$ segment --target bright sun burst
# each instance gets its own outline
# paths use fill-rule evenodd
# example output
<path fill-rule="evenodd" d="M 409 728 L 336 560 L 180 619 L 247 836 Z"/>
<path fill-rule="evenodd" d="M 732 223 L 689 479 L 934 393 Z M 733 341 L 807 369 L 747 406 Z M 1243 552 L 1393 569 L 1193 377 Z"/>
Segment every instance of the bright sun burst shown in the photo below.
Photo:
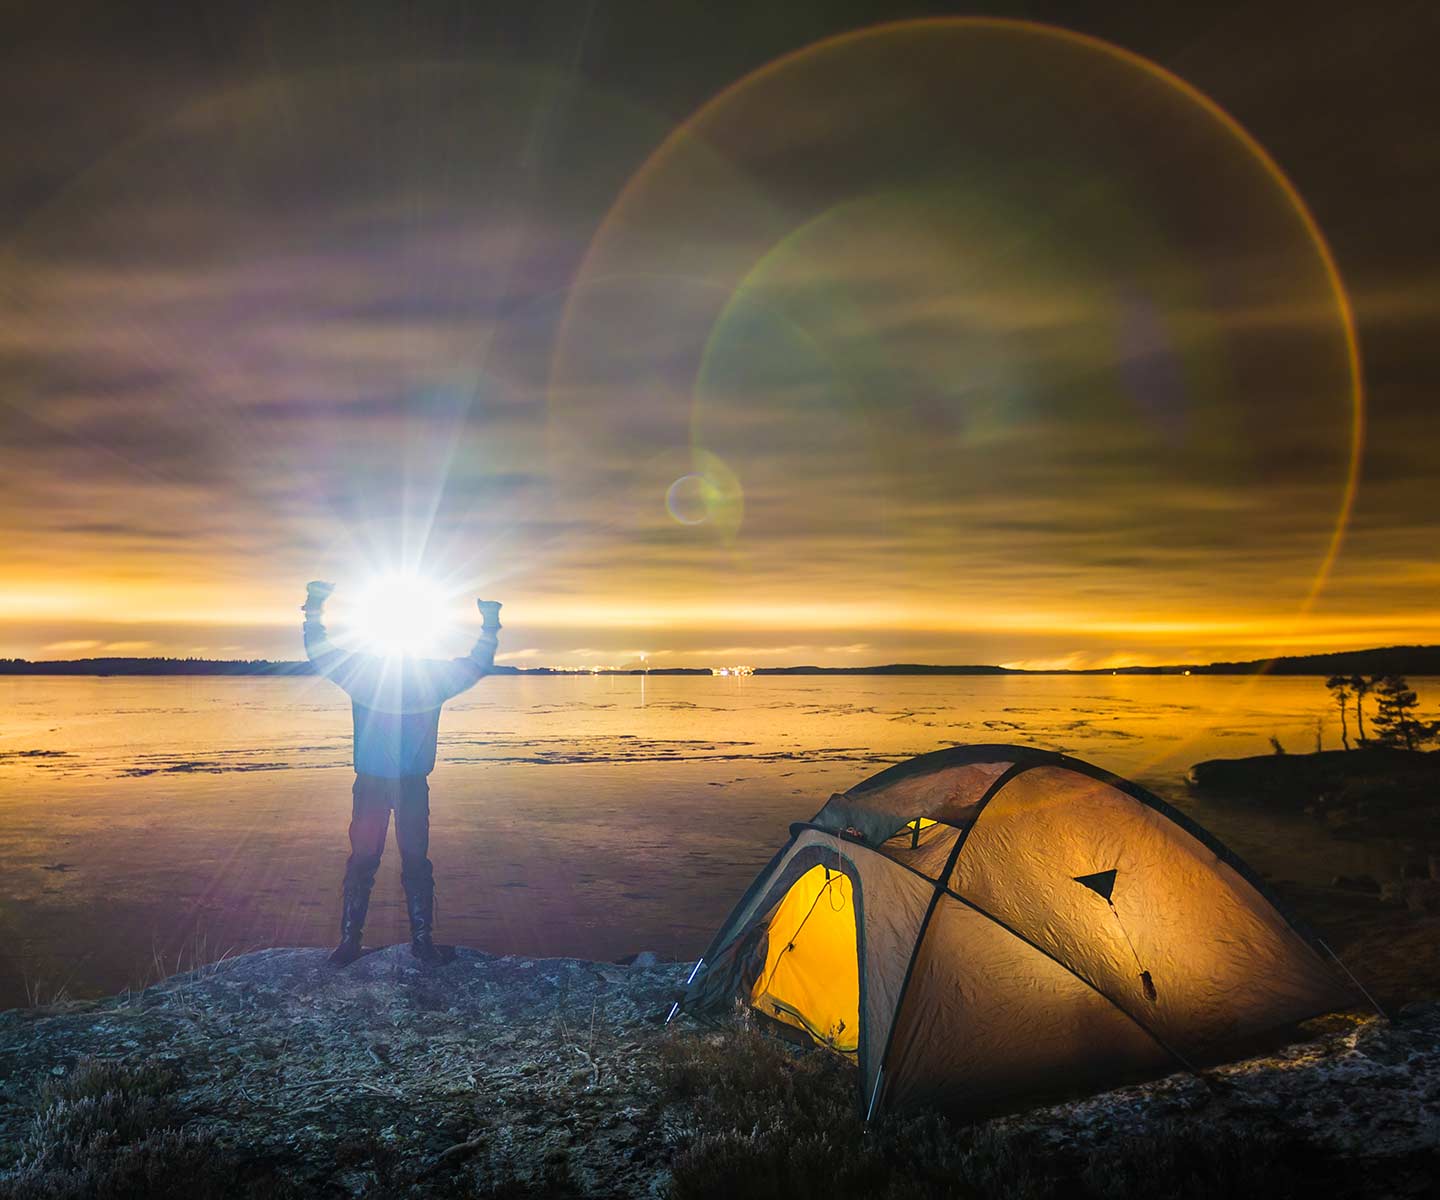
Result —
<path fill-rule="evenodd" d="M 353 624 L 356 633 L 367 650 L 389 656 L 422 655 L 432 652 L 449 624 L 447 599 L 441 588 L 431 581 L 415 575 L 389 574 L 377 578 L 368 585 L 358 598 Z"/>

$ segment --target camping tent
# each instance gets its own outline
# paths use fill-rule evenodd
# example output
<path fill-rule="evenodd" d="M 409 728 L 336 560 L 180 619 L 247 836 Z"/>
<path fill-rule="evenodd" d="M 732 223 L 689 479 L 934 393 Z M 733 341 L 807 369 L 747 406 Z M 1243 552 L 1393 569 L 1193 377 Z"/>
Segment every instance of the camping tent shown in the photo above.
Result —
<path fill-rule="evenodd" d="M 1147 790 L 1100 769 L 1060 754 L 1004 745 L 976 745 L 928 754 L 883 771 L 830 800 L 810 822 L 791 826 L 791 838 L 745 893 L 691 976 L 682 1004 L 688 1012 L 715 1012 L 741 1002 L 858 1060 L 864 1111 L 927 1104 L 974 1117 L 1234 1056 L 1257 1036 L 1354 1002 L 1354 996 L 1315 943 L 1284 917 L 1254 874 L 1210 835 Z"/>

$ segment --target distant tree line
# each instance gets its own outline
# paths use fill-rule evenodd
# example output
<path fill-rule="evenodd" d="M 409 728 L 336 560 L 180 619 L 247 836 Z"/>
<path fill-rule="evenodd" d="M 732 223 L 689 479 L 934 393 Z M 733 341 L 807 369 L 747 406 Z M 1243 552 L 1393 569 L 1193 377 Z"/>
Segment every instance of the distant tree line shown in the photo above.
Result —
<path fill-rule="evenodd" d="M 114 675 L 137 676 L 187 675 L 306 675 L 314 673 L 309 661 L 235 660 L 216 660 L 192 657 L 174 658 L 102 657 L 77 660 L 51 660 L 33 661 L 20 658 L 0 658 L 0 675 L 84 675 L 101 676 Z"/>
<path fill-rule="evenodd" d="M 1334 697 L 1340 713 L 1342 744 L 1346 750 L 1351 749 L 1348 715 L 1353 700 L 1356 731 L 1356 743 L 1360 748 L 1380 747 L 1416 750 L 1440 737 L 1440 721 L 1421 719 L 1418 714 L 1418 696 L 1403 676 L 1396 674 L 1374 675 L 1336 675 L 1328 678 L 1325 685 Z M 1373 736 L 1367 735 L 1365 723 L 1365 698 L 1372 695 L 1375 699 L 1376 710 L 1372 722 Z"/>

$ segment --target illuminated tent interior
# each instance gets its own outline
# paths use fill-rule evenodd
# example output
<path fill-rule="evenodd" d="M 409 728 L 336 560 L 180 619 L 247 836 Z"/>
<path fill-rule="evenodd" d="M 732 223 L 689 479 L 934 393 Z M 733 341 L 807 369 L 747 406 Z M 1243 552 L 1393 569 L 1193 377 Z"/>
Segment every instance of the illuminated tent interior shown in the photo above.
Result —
<path fill-rule="evenodd" d="M 812 821 L 791 826 L 791 837 L 727 918 L 693 976 L 682 1005 L 690 1013 L 721 1012 L 740 1002 L 857 1060 L 867 1116 L 884 1107 L 931 1105 L 965 1117 L 987 1115 L 1237 1056 L 1260 1037 L 1307 1018 L 1353 1004 L 1356 996 L 1314 942 L 1283 916 L 1254 874 L 1214 838 L 1141 787 L 1062 754 L 987 744 L 940 751 L 897 765 L 830 799 Z"/>

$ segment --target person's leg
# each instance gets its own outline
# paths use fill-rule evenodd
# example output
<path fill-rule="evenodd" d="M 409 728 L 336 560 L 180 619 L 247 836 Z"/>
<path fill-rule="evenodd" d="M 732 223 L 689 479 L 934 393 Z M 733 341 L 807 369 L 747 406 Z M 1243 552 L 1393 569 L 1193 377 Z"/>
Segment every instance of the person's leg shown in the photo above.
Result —
<path fill-rule="evenodd" d="M 340 942 L 330 957 L 332 963 L 342 966 L 354 961 L 361 954 L 363 930 L 370 895 L 383 851 L 388 831 L 391 797 L 383 781 L 358 774 L 352 792 L 352 818 L 349 829 L 351 853 L 347 861 L 343 892 Z"/>
<path fill-rule="evenodd" d="M 445 960 L 433 942 L 434 904 L 433 866 L 428 858 L 429 823 L 428 782 L 424 777 L 403 779 L 396 802 L 396 835 L 402 858 L 402 881 L 405 891 L 412 936 L 412 953 L 423 962 L 435 963 Z"/>

